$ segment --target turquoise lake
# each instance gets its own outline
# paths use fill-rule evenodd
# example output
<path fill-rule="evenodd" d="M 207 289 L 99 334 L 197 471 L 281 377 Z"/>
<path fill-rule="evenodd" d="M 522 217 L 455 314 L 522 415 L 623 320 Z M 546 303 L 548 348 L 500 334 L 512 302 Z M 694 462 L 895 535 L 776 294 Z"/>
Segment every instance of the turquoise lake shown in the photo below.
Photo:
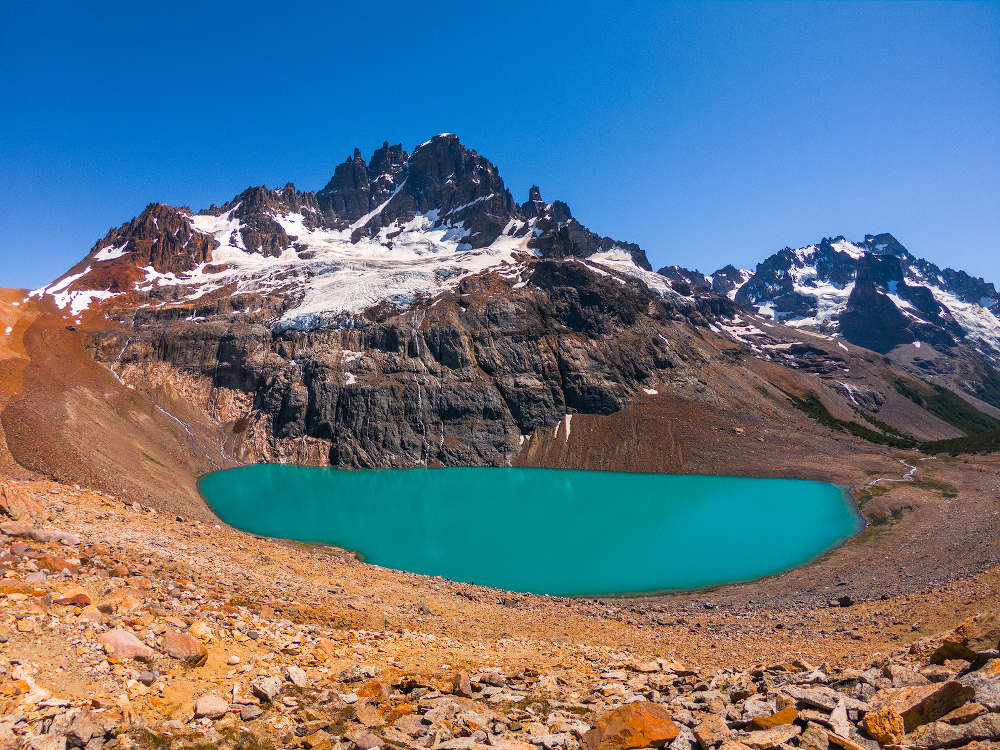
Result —
<path fill-rule="evenodd" d="M 268 464 L 257 464 L 205 475 L 200 482 L 201 493 L 222 521 L 258 535 L 334 545 L 357 551 L 372 564 L 515 591 L 565 595 L 592 595 L 688 589 L 766 576 L 806 562 L 843 542 L 864 526 L 851 498 L 832 484 L 799 480 L 513 468 L 462 468 L 356 471 Z"/>

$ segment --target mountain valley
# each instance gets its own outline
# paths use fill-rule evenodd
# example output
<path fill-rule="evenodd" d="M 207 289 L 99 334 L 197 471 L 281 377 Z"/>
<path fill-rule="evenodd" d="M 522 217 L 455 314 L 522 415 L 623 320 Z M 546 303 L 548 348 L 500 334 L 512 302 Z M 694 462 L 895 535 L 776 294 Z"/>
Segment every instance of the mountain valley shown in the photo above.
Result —
<path fill-rule="evenodd" d="M 655 272 L 639 245 L 590 232 L 562 201 L 546 202 L 533 186 L 522 204 L 508 192 L 497 167 L 447 133 L 407 150 L 385 142 L 366 161 L 357 148 L 320 190 L 254 187 L 203 211 L 152 203 L 136 217 L 110 230 L 89 253 L 46 287 L 0 292 L 0 745 L 63 749 L 187 746 L 340 748 L 422 747 L 436 750 L 876 750 L 881 745 L 928 750 L 999 740 L 997 495 L 1000 445 L 1000 298 L 993 284 L 916 257 L 888 233 L 782 249 L 751 269 L 727 266 L 709 275 L 670 265 Z M 331 546 L 267 539 L 221 525 L 198 491 L 198 477 L 213 471 L 265 461 L 347 469 L 512 466 L 790 478 L 835 482 L 851 493 L 868 527 L 808 565 L 763 579 L 645 597 L 559 598 L 499 590 L 381 568 Z M 677 734 L 643 736 L 648 745 L 621 745 L 604 718 L 634 702 L 670 706 Z M 468 554 L 504 560 L 469 528 Z M 892 696 L 889 733 L 875 731 L 875 713 Z M 628 716 L 645 732 L 656 720 Z"/>

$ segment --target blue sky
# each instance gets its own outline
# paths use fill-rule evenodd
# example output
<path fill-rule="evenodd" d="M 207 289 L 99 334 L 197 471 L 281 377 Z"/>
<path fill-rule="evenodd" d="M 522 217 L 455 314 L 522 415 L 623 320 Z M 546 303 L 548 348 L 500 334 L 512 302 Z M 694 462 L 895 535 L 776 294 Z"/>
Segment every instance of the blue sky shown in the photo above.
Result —
<path fill-rule="evenodd" d="M 642 244 L 655 267 L 673 262 L 707 271 L 729 262 L 750 266 L 784 245 L 799 246 L 828 235 L 891 231 L 916 254 L 1000 282 L 1000 3 L 541 3 L 537 4 L 415 3 L 233 4 L 9 3 L 0 8 L 0 249 L 0 285 L 34 287 L 53 279 L 87 252 L 94 241 L 154 200 L 199 208 L 223 202 L 251 184 L 319 189 L 355 145 L 367 155 L 385 139 L 412 147 L 437 132 L 453 132 L 496 163 L 517 201 L 537 182 L 545 199 L 563 198 L 593 230 Z"/>

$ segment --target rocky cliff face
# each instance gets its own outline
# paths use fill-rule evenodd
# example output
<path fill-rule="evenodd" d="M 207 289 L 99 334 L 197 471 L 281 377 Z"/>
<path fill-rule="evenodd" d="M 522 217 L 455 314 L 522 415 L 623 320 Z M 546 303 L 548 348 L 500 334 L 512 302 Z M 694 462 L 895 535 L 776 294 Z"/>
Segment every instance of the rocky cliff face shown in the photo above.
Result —
<path fill-rule="evenodd" d="M 454 464 L 499 464 L 508 461 L 537 429 L 547 429 L 574 413 L 605 414 L 619 410 L 651 377 L 668 378 L 701 360 L 677 331 L 736 310 L 727 299 L 661 297 L 637 280 L 605 272 L 571 261 L 537 260 L 520 283 L 489 273 L 470 277 L 436 302 L 342 326 L 303 330 L 276 330 L 266 324 L 267 316 L 234 316 L 230 306 L 145 309 L 126 332 L 106 328 L 93 336 L 97 358 L 116 362 L 120 372 L 144 372 L 143 363 L 161 359 L 192 379 L 211 382 L 210 392 L 229 390 L 248 395 L 245 414 L 230 415 L 235 436 L 245 457 L 281 458 L 296 441 L 320 441 L 333 465 L 373 467 Z M 248 431 L 258 429 L 266 436 L 263 452 Z M 201 320 L 196 326 L 187 321 L 193 313 Z"/>

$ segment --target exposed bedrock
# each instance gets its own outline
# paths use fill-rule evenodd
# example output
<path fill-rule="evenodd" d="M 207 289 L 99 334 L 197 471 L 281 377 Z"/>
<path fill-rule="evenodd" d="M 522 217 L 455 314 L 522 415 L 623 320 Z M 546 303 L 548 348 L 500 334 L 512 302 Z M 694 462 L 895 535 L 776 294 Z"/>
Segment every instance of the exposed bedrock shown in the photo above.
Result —
<path fill-rule="evenodd" d="M 567 413 L 607 414 L 619 410 L 645 381 L 697 366 L 702 357 L 687 341 L 692 325 L 731 311 L 726 300 L 676 301 L 653 294 L 640 282 L 599 275 L 577 262 L 541 261 L 534 264 L 528 286 L 495 294 L 495 277 L 469 277 L 456 291 L 433 304 L 374 320 L 355 320 L 350 327 L 276 332 L 263 320 L 233 314 L 229 304 L 199 308 L 197 325 L 171 310 L 146 310 L 136 318 L 133 331 L 107 330 L 94 334 L 91 342 L 98 360 L 148 373 L 150 363 L 168 363 L 172 372 L 209 384 L 202 409 L 220 388 L 245 394 L 248 413 L 216 415 L 237 433 L 262 416 L 270 443 L 315 439 L 327 442 L 332 465 L 374 467 L 449 464 L 502 464 L 534 430 L 554 425 Z"/>

